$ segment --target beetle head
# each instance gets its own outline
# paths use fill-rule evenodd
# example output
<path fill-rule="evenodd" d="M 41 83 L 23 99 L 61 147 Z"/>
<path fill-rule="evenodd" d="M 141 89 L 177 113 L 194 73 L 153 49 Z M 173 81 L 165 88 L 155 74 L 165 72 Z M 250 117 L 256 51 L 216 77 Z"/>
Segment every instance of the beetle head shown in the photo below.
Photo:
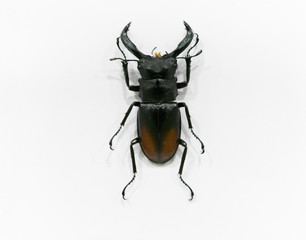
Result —
<path fill-rule="evenodd" d="M 138 69 L 143 79 L 150 79 L 157 78 L 170 79 L 174 77 L 175 72 L 177 68 L 177 64 L 176 57 L 186 49 L 191 42 L 193 38 L 193 32 L 190 26 L 184 21 L 184 24 L 186 28 L 187 33 L 183 40 L 178 44 L 177 48 L 170 53 L 167 53 L 161 56 L 159 52 L 153 56 L 147 55 L 142 53 L 129 38 L 127 35 L 127 31 L 128 31 L 131 23 L 127 24 L 123 30 L 120 37 L 123 43 L 128 50 L 139 59 L 138 64 Z"/>
<path fill-rule="evenodd" d="M 121 37 L 120 37 L 123 43 L 128 50 L 139 59 L 146 58 L 151 58 L 151 56 L 147 55 L 142 53 L 129 38 L 127 35 L 131 22 L 126 25 L 121 34 Z M 191 42 L 193 38 L 193 32 L 190 26 L 184 21 L 184 24 L 186 28 L 187 33 L 183 40 L 180 42 L 175 50 L 168 54 L 168 53 L 163 56 L 165 56 L 175 58 L 187 48 L 187 47 Z"/>

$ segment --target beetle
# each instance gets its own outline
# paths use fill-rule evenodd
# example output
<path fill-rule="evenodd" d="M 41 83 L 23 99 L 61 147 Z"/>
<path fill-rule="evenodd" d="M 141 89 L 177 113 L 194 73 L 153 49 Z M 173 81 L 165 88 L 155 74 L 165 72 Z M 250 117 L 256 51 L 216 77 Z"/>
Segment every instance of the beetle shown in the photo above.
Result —
<path fill-rule="evenodd" d="M 175 102 L 179 89 L 187 87 L 190 79 L 191 59 L 202 53 L 202 49 L 192 56 L 189 52 L 198 44 L 199 40 L 198 34 L 194 33 L 189 25 L 184 21 L 186 31 L 186 35 L 173 52 L 162 55 L 158 53 L 153 54 L 154 48 L 151 55 L 143 54 L 130 39 L 127 34 L 131 23 L 127 24 L 122 31 L 116 42 L 118 48 L 122 54 L 124 58 L 112 58 L 109 60 L 121 60 L 126 85 L 130 91 L 139 92 L 140 101 L 133 102 L 128 109 L 121 123 L 119 128 L 110 140 L 109 145 L 113 151 L 112 144 L 114 138 L 119 132 L 124 125 L 133 107 L 138 107 L 137 118 L 137 132 L 138 136 L 131 141 L 130 146 L 130 151 L 132 163 L 133 177 L 122 190 L 122 196 L 125 201 L 125 189 L 134 181 L 137 171 L 133 146 L 139 143 L 145 156 L 151 161 L 158 164 L 163 164 L 170 160 L 175 154 L 179 145 L 183 147 L 183 151 L 178 175 L 183 184 L 190 190 L 191 200 L 193 199 L 194 193 L 191 187 L 183 180 L 182 175 L 185 160 L 187 152 L 187 144 L 181 137 L 181 119 L 180 108 L 184 108 L 189 128 L 196 139 L 200 142 L 201 146 L 202 154 L 204 153 L 204 144 L 194 132 L 188 107 L 185 102 Z M 141 77 L 138 80 L 139 85 L 134 85 L 130 84 L 128 69 L 128 62 L 137 61 L 137 67 Z M 178 66 L 177 59 L 184 59 L 186 63 L 186 80 L 182 82 L 178 82 L 175 74 Z M 120 40 L 129 52 L 139 59 L 127 59 L 125 54 L 121 47 L 120 48 Z M 195 43 L 188 49 L 186 57 L 178 57 L 191 43 L 194 38 L 195 35 Z"/>

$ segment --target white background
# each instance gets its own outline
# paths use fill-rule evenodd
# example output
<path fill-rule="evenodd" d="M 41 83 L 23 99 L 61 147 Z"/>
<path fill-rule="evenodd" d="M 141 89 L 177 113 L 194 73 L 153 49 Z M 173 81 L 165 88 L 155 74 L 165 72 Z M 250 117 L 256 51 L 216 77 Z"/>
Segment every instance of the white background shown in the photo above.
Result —
<path fill-rule="evenodd" d="M 306 239 L 306 155 L 305 150 L 306 130 L 305 89 L 306 49 L 305 6 L 302 1 L 263 0 L 249 1 L 236 0 L 196 1 L 100 1 L 1 1 L 0 10 L 0 240 L 25 239 L 88 239 L 92 240 L 105 239 L 236 239 Z M 129 147 L 130 140 L 136 136 L 135 109 L 114 143 L 115 151 L 109 151 L 108 141 L 119 125 L 129 105 L 139 97 L 126 89 L 120 62 L 110 62 L 108 58 L 121 56 L 114 42 L 126 24 L 132 20 L 129 36 L 142 51 L 149 54 L 154 46 L 159 52 L 172 51 L 185 34 L 183 20 L 187 21 L 201 40 L 194 52 L 203 49 L 203 54 L 193 60 L 191 81 L 187 89 L 179 93 L 178 101 L 186 101 L 189 107 L 195 131 L 205 142 L 207 153 L 200 155 L 200 144 L 190 135 L 184 113 L 182 134 L 189 147 L 183 176 L 195 192 L 194 201 L 188 202 L 189 192 L 179 180 L 177 174 L 181 153 L 181 148 L 171 163 L 161 166 L 152 165 L 143 155 L 139 146 L 135 147 L 138 171 L 136 180 L 127 191 L 127 201 L 121 200 L 121 189 L 132 177 Z M 181 60 L 177 74 L 180 80 L 184 80 L 185 63 Z M 130 64 L 131 80 L 138 77 L 135 64 Z"/>

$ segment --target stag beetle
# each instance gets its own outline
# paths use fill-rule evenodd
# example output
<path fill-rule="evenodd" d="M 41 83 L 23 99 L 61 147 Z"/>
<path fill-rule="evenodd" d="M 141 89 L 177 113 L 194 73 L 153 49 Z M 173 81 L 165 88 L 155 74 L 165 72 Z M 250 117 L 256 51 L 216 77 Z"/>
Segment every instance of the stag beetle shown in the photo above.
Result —
<path fill-rule="evenodd" d="M 187 149 L 187 145 L 185 141 L 180 138 L 181 130 L 181 121 L 180 108 L 184 108 L 189 128 L 194 136 L 201 144 L 202 154 L 204 153 L 204 145 L 198 136 L 194 133 L 188 108 L 184 102 L 175 102 L 178 92 L 177 90 L 188 86 L 190 78 L 191 59 L 202 53 L 202 49 L 194 55 L 189 54 L 192 49 L 198 44 L 199 38 L 196 33 L 194 34 L 190 26 L 184 21 L 187 33 L 174 51 L 162 55 L 158 53 L 153 54 L 154 48 L 152 52 L 153 56 L 144 54 L 137 48 L 127 35 L 131 23 L 126 25 L 116 43 L 118 48 L 122 54 L 124 58 L 112 58 L 111 61 L 116 60 L 121 60 L 126 84 L 129 90 L 138 92 L 142 101 L 136 101 L 131 104 L 126 113 L 117 131 L 110 140 L 109 145 L 113 151 L 112 144 L 114 138 L 119 132 L 124 125 L 133 107 L 138 107 L 137 120 L 137 128 L 138 136 L 130 142 L 130 149 L 133 171 L 133 178 L 127 183 L 122 192 L 123 199 L 125 199 L 125 190 L 135 179 L 137 171 L 133 146 L 139 143 L 143 152 L 148 159 L 157 164 L 162 164 L 170 160 L 176 152 L 179 145 L 184 148 L 178 173 L 181 181 L 187 186 L 190 191 L 191 196 L 190 200 L 193 199 L 194 193 L 190 186 L 182 179 L 182 175 Z M 131 85 L 129 80 L 128 65 L 129 61 L 136 61 L 138 65 L 138 70 L 141 76 L 138 80 L 139 85 Z M 175 73 L 177 69 L 177 59 L 184 59 L 186 63 L 186 80 L 182 82 L 178 82 Z M 125 47 L 139 59 L 127 59 L 125 54 L 121 48 L 119 42 L 120 38 Z M 185 57 L 178 57 L 192 42 L 194 35 L 196 35 L 195 43 L 190 47 Z"/>

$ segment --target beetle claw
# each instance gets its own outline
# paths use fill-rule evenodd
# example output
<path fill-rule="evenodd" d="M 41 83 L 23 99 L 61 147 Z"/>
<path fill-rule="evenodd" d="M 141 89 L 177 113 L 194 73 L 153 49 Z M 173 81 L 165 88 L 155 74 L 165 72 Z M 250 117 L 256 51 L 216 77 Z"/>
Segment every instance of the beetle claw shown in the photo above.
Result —
<path fill-rule="evenodd" d="M 112 141 L 114 137 L 115 136 L 113 136 L 110 141 L 109 144 L 110 149 L 113 151 L 114 150 L 112 146 Z"/>
<path fill-rule="evenodd" d="M 122 125 L 120 125 L 119 129 L 117 131 L 110 140 L 109 143 L 110 149 L 113 150 L 114 150 L 112 147 L 112 142 L 115 136 L 118 134 L 122 127 Z"/>
<path fill-rule="evenodd" d="M 202 151 L 201 154 L 204 154 L 205 152 L 205 148 L 203 143 L 201 141 L 201 147 Z"/>

